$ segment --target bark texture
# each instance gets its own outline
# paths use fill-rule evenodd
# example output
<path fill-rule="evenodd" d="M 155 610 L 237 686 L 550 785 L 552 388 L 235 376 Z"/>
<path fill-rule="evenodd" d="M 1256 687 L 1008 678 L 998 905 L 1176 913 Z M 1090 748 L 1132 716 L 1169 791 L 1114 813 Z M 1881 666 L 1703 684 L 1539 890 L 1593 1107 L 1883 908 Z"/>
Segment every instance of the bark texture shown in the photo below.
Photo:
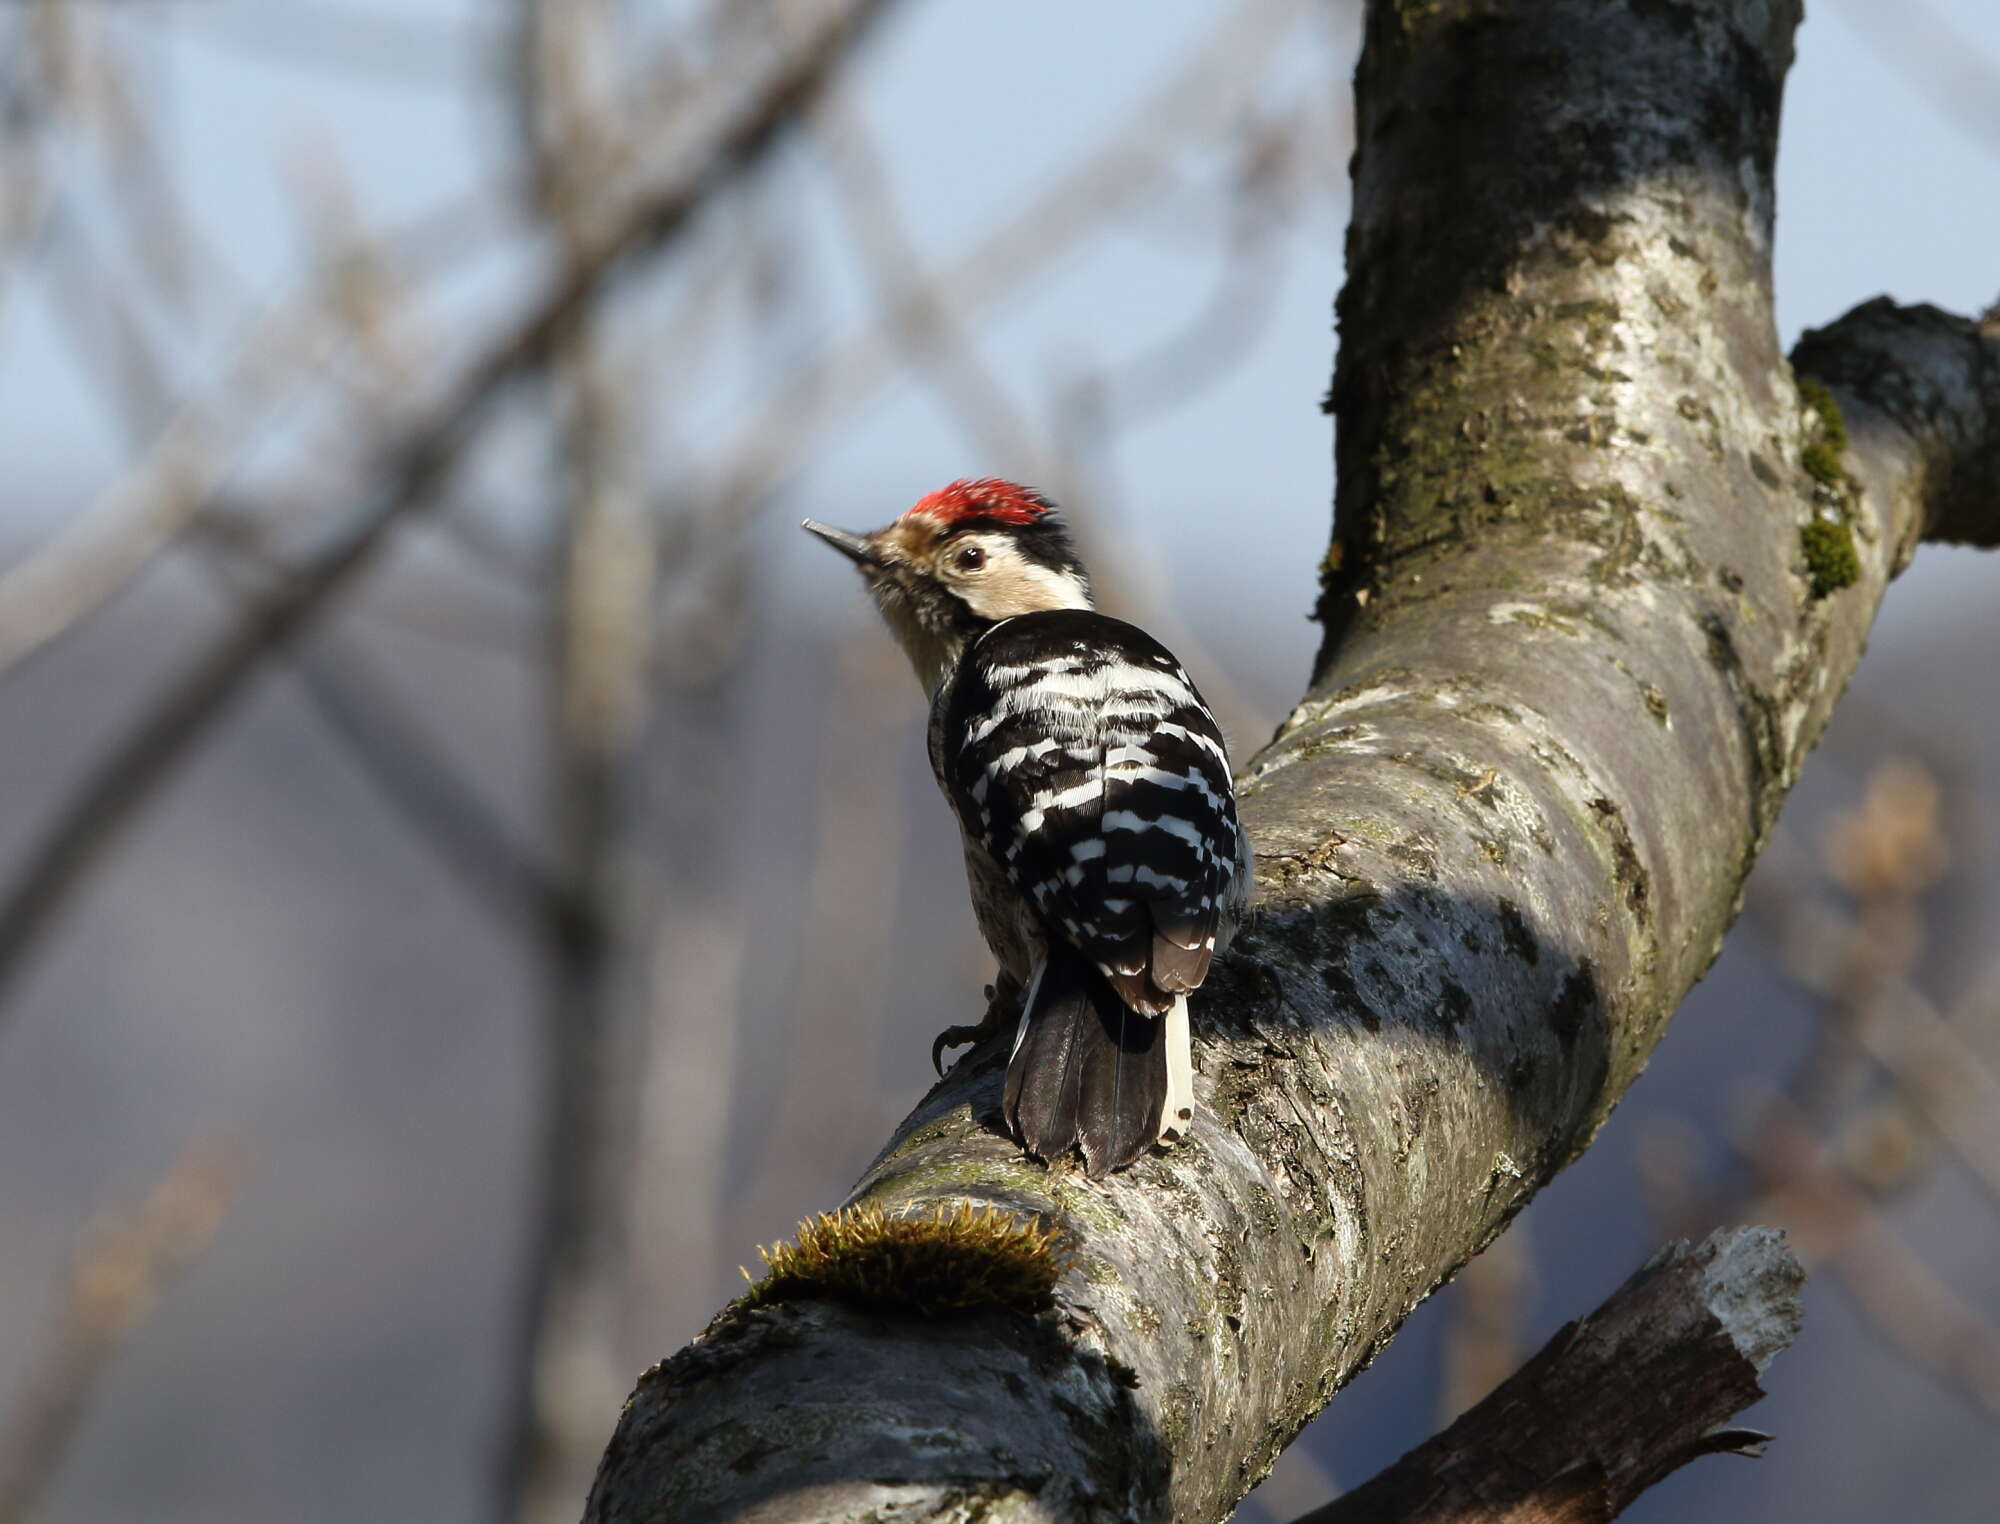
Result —
<path fill-rule="evenodd" d="M 1833 447 L 1830 407 L 1803 399 L 1774 333 L 1770 299 L 1771 168 L 1796 0 L 1376 0 L 1359 69 L 1354 210 L 1334 388 L 1340 509 L 1319 608 L 1328 636 L 1305 700 L 1241 776 L 1244 816 L 1261 858 L 1254 917 L 1195 1008 L 1199 1109 L 1189 1142 L 1101 1183 L 1024 1159 L 998 1125 L 1002 1045 L 975 1050 L 918 1106 L 853 1196 L 897 1211 L 968 1200 L 1048 1217 L 1078 1255 L 1055 1314 L 947 1325 L 802 1302 L 730 1319 L 643 1378 L 601 1468 L 588 1519 L 1220 1519 L 1306 1421 L 1387 1343 L 1404 1317 L 1590 1140 L 1720 946 L 1754 856 L 1857 659 L 1885 583 L 1926 530 L 1991 540 L 1995 345 L 1953 319 L 1871 306 L 1806 346 L 1853 416 L 1846 450 Z"/>
<path fill-rule="evenodd" d="M 1763 1395 L 1757 1377 L 1798 1332 L 1803 1271 L 1773 1228 L 1720 1231 L 1692 1250 L 1684 1240 L 1662 1251 L 1589 1316 L 1566 1325 L 1523 1368 L 1442 1432 L 1360 1487 L 1300 1519 L 1297 1524 L 1473 1524 L 1601 1524 L 1624 1510 L 1645 1489 L 1693 1459 L 1720 1452 L 1758 1453 L 1767 1436 L 1722 1425 Z"/>

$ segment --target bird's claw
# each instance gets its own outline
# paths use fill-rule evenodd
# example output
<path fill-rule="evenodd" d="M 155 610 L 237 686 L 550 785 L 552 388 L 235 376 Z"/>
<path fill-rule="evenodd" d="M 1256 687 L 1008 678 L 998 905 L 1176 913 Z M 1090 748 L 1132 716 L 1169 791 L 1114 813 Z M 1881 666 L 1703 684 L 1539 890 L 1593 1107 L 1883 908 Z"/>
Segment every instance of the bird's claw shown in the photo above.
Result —
<path fill-rule="evenodd" d="M 932 1058 L 935 1071 L 941 1079 L 945 1072 L 941 1057 L 945 1049 L 969 1046 L 1004 1031 L 1014 998 L 1011 991 L 1004 996 L 992 984 L 983 987 L 988 1007 L 980 1023 L 972 1025 L 956 1025 L 945 1028 L 933 1041 Z"/>
<path fill-rule="evenodd" d="M 983 1025 L 957 1025 L 946 1028 L 934 1039 L 932 1057 L 935 1072 L 942 1078 L 945 1072 L 942 1057 L 944 1050 L 968 1045 L 991 1033 L 991 1028 Z"/>

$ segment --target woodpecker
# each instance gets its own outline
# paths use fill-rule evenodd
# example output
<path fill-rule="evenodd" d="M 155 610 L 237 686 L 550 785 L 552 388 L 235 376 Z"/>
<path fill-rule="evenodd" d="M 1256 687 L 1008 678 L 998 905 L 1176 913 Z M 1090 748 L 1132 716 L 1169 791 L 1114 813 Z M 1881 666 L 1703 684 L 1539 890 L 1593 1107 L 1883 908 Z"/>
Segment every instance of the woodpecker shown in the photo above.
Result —
<path fill-rule="evenodd" d="M 930 699 L 928 746 L 933 771 L 960 827 L 975 917 L 1003 972 L 985 1025 L 942 1033 L 938 1048 L 1001 1030 L 1008 994 L 1019 991 L 1020 1006 L 1003 1093 L 1003 1117 L 1028 1153 L 1052 1161 L 1076 1147 L 1090 1176 L 1101 1177 L 1187 1130 L 1193 1107 L 1188 1000 L 1226 943 L 1251 884 L 1251 851 L 1239 826 L 1224 737 L 1178 660 L 1142 629 L 1095 611 L 1090 581 L 1055 504 L 1035 490 L 994 478 L 962 479 L 923 497 L 886 528 L 865 536 L 807 520 L 803 527 L 852 559 Z"/>

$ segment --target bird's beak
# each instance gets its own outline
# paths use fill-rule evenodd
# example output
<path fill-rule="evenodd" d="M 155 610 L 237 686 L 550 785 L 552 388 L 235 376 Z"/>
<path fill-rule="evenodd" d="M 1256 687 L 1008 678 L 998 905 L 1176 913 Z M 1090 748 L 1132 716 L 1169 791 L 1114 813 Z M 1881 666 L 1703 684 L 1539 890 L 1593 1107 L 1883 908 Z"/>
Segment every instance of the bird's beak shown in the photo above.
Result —
<path fill-rule="evenodd" d="M 874 571 L 882 569 L 883 562 L 868 539 L 854 533 L 829 526 L 808 518 L 802 524 L 803 528 L 826 542 L 866 570 Z"/>

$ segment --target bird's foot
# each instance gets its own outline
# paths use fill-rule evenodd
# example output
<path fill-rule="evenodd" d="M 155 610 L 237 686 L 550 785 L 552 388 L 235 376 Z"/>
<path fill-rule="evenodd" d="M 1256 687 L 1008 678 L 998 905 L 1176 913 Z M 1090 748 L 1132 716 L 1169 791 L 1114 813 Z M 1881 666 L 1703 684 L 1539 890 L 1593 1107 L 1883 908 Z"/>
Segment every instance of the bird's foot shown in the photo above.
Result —
<path fill-rule="evenodd" d="M 987 1009 L 980 1022 L 974 1025 L 954 1025 L 943 1030 L 934 1040 L 932 1056 L 934 1068 L 940 1077 L 946 1072 L 941 1060 L 944 1050 L 972 1045 L 1004 1032 L 1020 1018 L 1020 988 L 1008 974 L 1001 973 L 997 985 L 986 985 Z"/>

